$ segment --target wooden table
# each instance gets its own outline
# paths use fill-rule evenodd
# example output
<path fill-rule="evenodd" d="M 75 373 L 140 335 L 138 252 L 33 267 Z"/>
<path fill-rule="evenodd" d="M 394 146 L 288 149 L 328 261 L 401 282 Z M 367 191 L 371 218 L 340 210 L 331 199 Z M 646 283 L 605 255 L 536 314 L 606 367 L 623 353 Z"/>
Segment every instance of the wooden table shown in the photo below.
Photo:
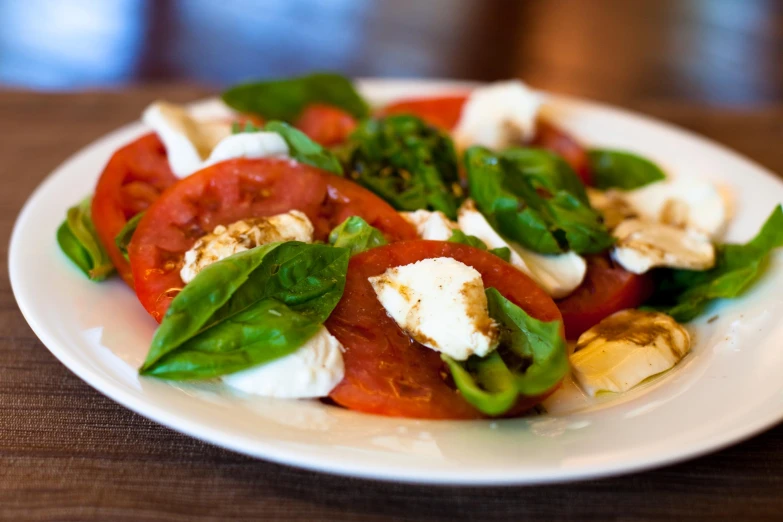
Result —
<path fill-rule="evenodd" d="M 73 152 L 117 126 L 137 118 L 144 105 L 159 97 L 183 102 L 205 95 L 207 90 L 170 83 L 185 78 L 205 84 L 224 84 L 250 74 L 288 74 L 316 67 L 337 68 L 356 75 L 449 76 L 487 80 L 520 75 L 538 87 L 608 101 L 676 123 L 723 143 L 783 174 L 783 2 L 755 0 L 396 0 L 357 2 L 296 2 L 302 9 L 297 24 L 285 24 L 284 3 L 276 2 L 274 16 L 243 8 L 248 2 L 211 2 L 147 1 L 145 42 L 128 68 L 109 81 L 164 81 L 164 86 L 134 88 L 115 93 L 58 94 L 0 91 L 0 361 L 0 520 L 259 520 L 548 520 L 586 518 L 596 520 L 781 520 L 783 516 L 783 426 L 711 456 L 654 471 L 614 479 L 532 488 L 454 488 L 383 484 L 313 473 L 258 461 L 204 444 L 143 419 L 95 392 L 61 365 L 34 336 L 17 309 L 7 278 L 6 250 L 15 216 L 30 193 L 48 173 Z M 0 15 L 0 80 L 9 81 L 7 65 L 13 41 L 23 24 L 7 16 L 34 2 L 20 2 Z M 27 60 L 24 67 L 53 70 L 57 64 Z M 225 22 L 229 15 L 246 25 L 243 33 Z M 54 19 L 32 14 L 37 30 Z M 254 71 L 248 70 L 247 56 L 259 57 Z M 273 55 L 264 54 L 271 42 L 278 44 Z M 222 24 L 208 25 L 218 12 Z M 220 53 L 208 52 L 219 42 Z"/>

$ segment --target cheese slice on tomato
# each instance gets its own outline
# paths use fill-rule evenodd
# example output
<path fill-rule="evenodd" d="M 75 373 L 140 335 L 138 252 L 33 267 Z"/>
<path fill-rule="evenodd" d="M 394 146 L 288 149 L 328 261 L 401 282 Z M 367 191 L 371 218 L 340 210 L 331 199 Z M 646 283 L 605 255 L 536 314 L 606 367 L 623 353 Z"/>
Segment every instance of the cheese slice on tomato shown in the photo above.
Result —
<path fill-rule="evenodd" d="M 285 141 L 279 134 L 271 132 L 246 132 L 232 134 L 230 121 L 201 121 L 192 117 L 184 107 L 179 105 L 158 101 L 146 108 L 141 119 L 154 130 L 164 144 L 172 171 L 179 177 L 185 177 L 209 165 L 235 158 L 288 157 L 289 149 Z"/>

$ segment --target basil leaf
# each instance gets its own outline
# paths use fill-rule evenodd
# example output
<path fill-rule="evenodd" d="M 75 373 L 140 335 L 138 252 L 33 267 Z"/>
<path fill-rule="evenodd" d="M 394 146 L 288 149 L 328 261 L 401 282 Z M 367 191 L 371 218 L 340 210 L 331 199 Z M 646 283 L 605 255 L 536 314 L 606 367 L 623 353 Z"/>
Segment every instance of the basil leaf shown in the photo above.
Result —
<path fill-rule="evenodd" d="M 236 254 L 206 267 L 175 297 L 153 339 L 151 348 L 139 373 L 175 380 L 211 378 L 245 369 L 293 352 L 315 333 L 342 296 L 349 257 L 349 250 L 323 245 L 290 242 L 266 245 Z"/>
<path fill-rule="evenodd" d="M 365 118 L 369 113 L 368 105 L 355 89 L 351 81 L 346 77 L 332 73 L 315 73 L 300 77 L 241 84 L 233 87 L 223 93 L 222 99 L 228 106 L 240 112 L 259 115 L 268 120 L 280 120 L 291 122 L 296 119 L 307 105 L 321 103 L 340 108 L 356 118 Z"/>
<path fill-rule="evenodd" d="M 603 149 L 592 149 L 588 153 L 593 181 L 596 188 L 603 190 L 614 188 L 625 190 L 631 190 L 666 178 L 665 174 L 657 165 L 646 159 L 634 154 L 627 152 Z"/>
<path fill-rule="evenodd" d="M 653 308 L 667 313 L 680 322 L 687 322 L 698 316 L 710 301 L 721 298 L 732 298 L 737 297 L 750 287 L 762 272 L 767 258 L 772 250 L 783 247 L 783 210 L 779 204 L 771 214 L 755 237 L 745 244 L 724 244 L 717 247 L 715 267 L 707 271 L 671 270 L 661 270 L 656 273 L 657 279 L 654 294 L 650 301 Z"/>
<path fill-rule="evenodd" d="M 269 132 L 276 132 L 285 140 L 290 150 L 290 154 L 295 160 L 338 175 L 342 175 L 343 171 L 342 166 L 336 156 L 331 152 L 309 138 L 306 134 L 283 122 L 279 121 L 270 121 L 265 125 L 263 130 Z"/>
<path fill-rule="evenodd" d="M 449 136 L 413 116 L 401 115 L 361 122 L 349 138 L 350 151 L 347 162 L 353 179 L 387 201 L 398 210 L 414 211 L 420 209 L 440 210 L 450 218 L 455 220 L 461 192 L 458 173 L 456 152 Z"/>
<path fill-rule="evenodd" d="M 452 232 L 452 236 L 447 241 L 464 244 L 483 250 L 488 251 L 507 262 L 510 262 L 511 251 L 509 247 L 504 247 L 489 249 L 483 241 L 477 237 L 472 235 L 467 235 L 462 231 L 457 229 Z"/>
<path fill-rule="evenodd" d="M 91 216 L 91 197 L 87 197 L 77 205 L 68 209 L 66 219 L 59 227 L 56 235 L 58 243 L 61 249 L 91 280 L 98 281 L 104 280 L 113 273 L 114 268 L 108 255 L 97 235 Z"/>
<path fill-rule="evenodd" d="M 387 242 L 381 231 L 371 226 L 363 219 L 357 216 L 351 216 L 332 230 L 329 236 L 329 244 L 336 247 L 349 249 L 351 256 L 372 248 L 385 245 Z"/>
<path fill-rule="evenodd" d="M 580 253 L 598 253 L 613 245 L 613 238 L 602 222 L 599 214 L 589 205 L 584 188 L 568 165 L 560 158 L 546 151 L 518 149 L 510 149 L 498 154 L 482 147 L 473 146 L 465 152 L 465 163 L 471 194 L 479 209 L 498 232 L 531 250 L 545 254 L 556 254 L 571 250 Z"/>
<path fill-rule="evenodd" d="M 556 386 L 569 371 L 565 342 L 561 334 L 562 325 L 560 321 L 543 322 L 533 318 L 518 306 L 505 298 L 493 287 L 486 291 L 490 316 L 498 322 L 500 327 L 500 343 L 498 349 L 487 357 L 481 358 L 474 356 L 463 362 L 455 361 L 446 355 L 441 355 L 452 373 L 455 384 L 468 402 L 487 415 L 500 415 L 508 411 L 516 402 L 518 396 L 530 397 L 542 394 Z"/>
<path fill-rule="evenodd" d="M 144 214 L 144 212 L 140 212 L 127 221 L 115 238 L 115 244 L 127 261 L 128 257 L 128 253 L 127 248 L 138 225 Z"/>

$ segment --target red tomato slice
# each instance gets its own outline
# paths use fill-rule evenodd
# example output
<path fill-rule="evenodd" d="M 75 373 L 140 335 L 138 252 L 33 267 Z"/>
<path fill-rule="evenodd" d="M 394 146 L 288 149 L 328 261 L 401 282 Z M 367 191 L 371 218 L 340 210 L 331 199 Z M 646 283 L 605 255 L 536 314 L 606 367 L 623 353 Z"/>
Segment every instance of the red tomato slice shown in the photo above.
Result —
<path fill-rule="evenodd" d="M 411 114 L 419 117 L 428 123 L 446 130 L 452 130 L 458 123 L 463 105 L 467 98 L 467 94 L 429 98 L 403 100 L 392 104 L 379 111 L 378 115 L 383 116 L 395 114 Z M 531 146 L 547 149 L 563 157 L 572 167 L 580 178 L 586 185 L 590 185 L 592 180 L 586 151 L 574 138 L 564 131 L 545 119 L 538 117 L 536 134 L 531 142 Z"/>
<path fill-rule="evenodd" d="M 247 218 L 273 215 L 296 209 L 305 213 L 314 224 L 316 240 L 325 240 L 332 228 L 356 214 L 381 231 L 392 241 L 417 237 L 414 228 L 390 206 L 372 193 L 348 180 L 290 160 L 266 158 L 253 160 L 239 159 L 219 163 L 185 178 L 165 192 L 148 210 L 140 222 L 129 247 L 129 252 L 137 296 L 146 309 L 159 322 L 173 298 L 184 285 L 179 275 L 185 252 L 191 248 L 196 240 L 219 225 L 225 225 Z"/>
<path fill-rule="evenodd" d="M 376 296 L 368 280 L 392 267 L 404 265 L 429 258 L 450 257 L 471 266 L 481 273 L 485 287 L 495 287 L 507 298 L 538 319 L 548 321 L 562 318 L 553 300 L 523 273 L 494 255 L 466 245 L 436 241 L 414 240 L 400 242 L 366 251 L 351 258 L 344 295 L 325 325 L 344 345 L 345 378 L 329 395 L 335 402 L 353 410 L 390 416 L 441 419 L 471 419 L 485 416 L 464 399 L 444 378 L 448 373 L 438 353 L 411 340 L 386 313 Z M 542 400 L 545 396 L 522 398 L 510 414 L 518 414 L 527 410 Z"/>
<path fill-rule="evenodd" d="M 313 104 L 306 107 L 295 123 L 294 126 L 303 132 L 313 140 L 324 146 L 332 146 L 342 143 L 355 128 L 357 124 L 356 120 L 348 113 L 336 107 L 322 104 Z"/>
<path fill-rule="evenodd" d="M 567 339 L 577 339 L 582 333 L 612 314 L 620 310 L 639 307 L 653 293 L 652 281 L 649 274 L 639 275 L 633 274 L 614 264 L 607 258 L 600 256 L 588 257 L 588 266 L 585 278 L 581 285 L 569 296 L 558 301 L 557 305 L 562 312 Z"/>
<path fill-rule="evenodd" d="M 158 197 L 161 192 L 177 180 L 170 169 L 164 146 L 155 134 L 148 134 L 116 151 L 109 161 L 99 179 L 94 194 L 91 208 L 93 221 L 100 239 L 117 271 L 129 285 L 134 286 L 130 266 L 115 244 L 115 238 L 129 219 L 138 213 L 147 209 Z"/>

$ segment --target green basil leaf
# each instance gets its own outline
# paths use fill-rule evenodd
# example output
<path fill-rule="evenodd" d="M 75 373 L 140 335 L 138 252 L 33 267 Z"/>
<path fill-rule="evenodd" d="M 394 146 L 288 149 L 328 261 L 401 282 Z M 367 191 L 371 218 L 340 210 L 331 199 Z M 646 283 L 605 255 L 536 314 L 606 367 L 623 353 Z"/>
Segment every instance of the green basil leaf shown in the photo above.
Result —
<path fill-rule="evenodd" d="M 336 156 L 331 152 L 309 138 L 306 134 L 283 122 L 279 121 L 270 121 L 265 125 L 263 130 L 269 132 L 276 132 L 285 140 L 290 150 L 290 155 L 298 161 L 335 174 L 339 175 L 343 174 L 342 166 Z"/>
<path fill-rule="evenodd" d="M 462 231 L 457 229 L 452 232 L 452 236 L 447 241 L 464 244 L 483 250 L 488 251 L 507 262 L 510 261 L 511 251 L 508 247 L 493 248 L 488 250 L 487 245 L 482 240 L 475 236 L 466 234 Z"/>
<path fill-rule="evenodd" d="M 463 362 L 458 362 L 445 355 L 441 357 L 447 364 L 457 387 L 468 402 L 487 415 L 500 415 L 508 411 L 516 402 L 518 396 L 534 396 L 542 394 L 556 386 L 566 375 L 569 367 L 565 342 L 561 335 L 562 321 L 543 322 L 533 318 L 518 306 L 505 298 L 493 287 L 486 291 L 490 316 L 497 321 L 500 327 L 500 343 L 498 349 L 487 357 L 481 358 L 474 356 Z"/>
<path fill-rule="evenodd" d="M 603 190 L 614 188 L 625 190 L 631 190 L 667 178 L 662 170 L 654 163 L 637 155 L 628 152 L 602 149 L 592 149 L 588 153 L 593 181 L 596 188 Z"/>
<path fill-rule="evenodd" d="M 656 273 L 655 293 L 649 303 L 653 308 L 666 312 L 679 322 L 691 321 L 701 313 L 709 302 L 715 299 L 737 297 L 747 290 L 763 271 L 768 256 L 772 250 L 783 247 L 783 210 L 779 204 L 771 214 L 755 237 L 745 244 L 724 244 L 717 247 L 715 267 L 707 271 L 671 270 L 661 270 Z"/>
<path fill-rule="evenodd" d="M 455 149 L 449 136 L 413 116 L 401 115 L 361 122 L 349 138 L 348 166 L 353 179 L 387 201 L 398 210 L 414 211 L 420 209 L 440 210 L 450 218 L 455 220 L 461 193 Z"/>
<path fill-rule="evenodd" d="M 556 254 L 571 250 L 580 253 L 599 253 L 613 244 L 613 238 L 602 222 L 599 214 L 590 206 L 583 186 L 571 169 L 562 159 L 546 151 L 522 149 L 509 149 L 499 154 L 482 147 L 470 147 L 465 154 L 465 163 L 471 194 L 479 209 L 498 232 L 531 250 L 545 254 Z"/>
<path fill-rule="evenodd" d="M 266 245 L 239 253 L 206 267 L 173 300 L 154 338 L 145 362 L 140 370 L 142 374 L 177 380 L 211 378 L 245 369 L 295 351 L 318 330 L 342 296 L 349 257 L 349 250 L 322 245 L 290 242 Z"/>
<path fill-rule="evenodd" d="M 334 73 L 315 73 L 306 76 L 241 84 L 233 87 L 223 93 L 222 99 L 228 106 L 240 112 L 259 115 L 267 120 L 282 120 L 288 122 L 294 121 L 308 104 L 321 103 L 340 108 L 356 118 L 365 118 L 369 113 L 369 107 L 348 78 Z"/>
<path fill-rule="evenodd" d="M 138 225 L 144 214 L 144 212 L 140 212 L 127 221 L 115 238 L 115 244 L 127 261 L 128 258 L 128 253 L 127 249 L 132 239 L 132 237 Z"/>
<path fill-rule="evenodd" d="M 91 280 L 98 281 L 104 280 L 113 273 L 114 269 L 108 254 L 98 238 L 91 216 L 91 197 L 89 197 L 67 211 L 66 219 L 59 227 L 56 235 L 58 243 L 61 249 Z"/>
<path fill-rule="evenodd" d="M 329 243 L 335 247 L 349 249 L 352 256 L 366 250 L 387 244 L 387 242 L 382 232 L 368 224 L 365 220 L 357 216 L 351 216 L 332 230 L 329 236 Z"/>

